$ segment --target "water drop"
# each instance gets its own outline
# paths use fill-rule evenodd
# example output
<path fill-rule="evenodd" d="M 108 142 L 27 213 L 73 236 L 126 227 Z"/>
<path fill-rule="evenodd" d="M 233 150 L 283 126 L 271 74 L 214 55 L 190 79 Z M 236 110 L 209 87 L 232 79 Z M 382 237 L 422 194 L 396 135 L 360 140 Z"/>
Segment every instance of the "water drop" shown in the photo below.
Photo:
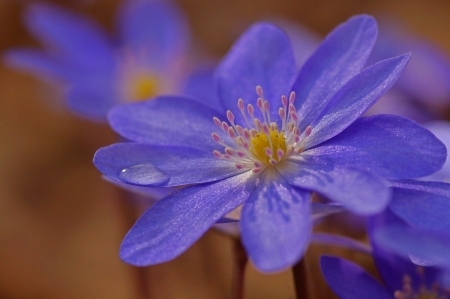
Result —
<path fill-rule="evenodd" d="M 155 186 L 159 186 L 164 183 L 168 181 L 170 177 L 154 165 L 150 163 L 140 164 L 129 167 L 122 170 L 119 175 L 119 179 L 124 182 L 138 185 Z"/>

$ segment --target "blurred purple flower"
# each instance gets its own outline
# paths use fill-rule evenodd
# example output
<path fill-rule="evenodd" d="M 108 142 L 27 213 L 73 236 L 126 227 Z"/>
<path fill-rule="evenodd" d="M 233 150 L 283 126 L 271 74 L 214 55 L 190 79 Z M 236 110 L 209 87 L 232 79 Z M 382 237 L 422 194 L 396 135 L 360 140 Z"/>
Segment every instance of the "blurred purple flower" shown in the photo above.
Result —
<path fill-rule="evenodd" d="M 368 232 L 375 264 L 385 286 L 381 286 L 377 281 L 362 269 L 351 262 L 334 257 L 322 257 L 321 262 L 322 272 L 327 282 L 339 297 L 344 299 L 359 298 L 376 299 L 390 298 L 405 299 L 428 298 L 446 298 L 443 289 L 450 287 L 446 281 L 450 267 L 450 233 L 450 184 L 436 182 L 404 181 L 394 183 L 392 200 L 387 210 L 376 216 L 371 217 L 368 222 Z M 442 288 L 437 290 L 436 284 L 440 284 Z"/>
<path fill-rule="evenodd" d="M 369 112 L 369 114 L 386 113 L 395 113 L 413 119 L 422 123 L 431 120 L 442 117 L 442 108 L 450 106 L 450 58 L 431 42 L 412 35 L 405 30 L 397 23 L 391 20 L 386 19 L 381 23 L 380 36 L 375 46 L 369 62 L 374 62 L 406 52 L 411 52 L 412 56 L 410 62 L 406 68 L 404 73 L 395 85 Z"/>
<path fill-rule="evenodd" d="M 110 40 L 105 32 L 89 19 L 49 4 L 31 4 L 25 12 L 24 19 L 27 28 L 45 46 L 45 50 L 23 49 L 12 49 L 5 53 L 4 60 L 11 67 L 26 71 L 46 79 L 54 80 L 66 87 L 67 103 L 70 109 L 81 116 L 96 120 L 105 121 L 108 110 L 117 103 L 132 102 L 150 98 L 163 93 L 192 95 L 202 99 L 206 97 L 210 102 L 215 98 L 212 89 L 212 73 L 206 69 L 194 73 L 188 77 L 192 70 L 192 66 L 188 64 L 189 31 L 183 15 L 171 1 L 145 0 L 128 1 L 121 9 L 117 21 L 119 35 L 117 40 Z"/>
<path fill-rule="evenodd" d="M 281 30 L 269 24 L 259 23 L 250 28 L 235 44 L 215 71 L 219 102 L 214 108 L 180 97 L 162 97 L 149 101 L 113 107 L 108 119 L 114 130 L 132 142 L 112 145 L 99 150 L 94 157 L 95 166 L 111 179 L 134 185 L 166 187 L 190 185 L 160 200 L 139 219 L 124 239 L 120 255 L 126 262 L 140 266 L 165 262 L 178 256 L 203 235 L 206 230 L 232 210 L 241 207 L 240 225 L 243 244 L 257 268 L 263 271 L 277 271 L 292 265 L 300 259 L 309 243 L 311 232 L 310 199 L 311 191 L 316 191 L 357 214 L 366 215 L 377 213 L 384 209 L 390 200 L 390 191 L 384 179 L 402 179 L 426 175 L 439 169 L 445 160 L 445 147 L 427 130 L 407 119 L 391 115 L 384 115 L 359 118 L 377 99 L 389 89 L 401 73 L 409 58 L 407 54 L 380 62 L 362 71 L 377 36 L 376 20 L 368 16 L 359 16 L 350 19 L 330 33 L 298 73 L 289 39 Z M 257 95 L 256 109 L 250 103 L 246 108 L 243 100 L 255 98 L 255 86 Z"/>

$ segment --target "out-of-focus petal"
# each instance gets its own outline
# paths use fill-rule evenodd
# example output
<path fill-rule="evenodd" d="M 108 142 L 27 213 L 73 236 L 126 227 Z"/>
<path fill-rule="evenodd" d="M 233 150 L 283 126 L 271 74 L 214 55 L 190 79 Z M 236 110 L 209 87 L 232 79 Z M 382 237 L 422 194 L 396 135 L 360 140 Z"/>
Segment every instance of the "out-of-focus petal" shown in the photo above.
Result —
<path fill-rule="evenodd" d="M 349 165 L 370 171 L 388 179 L 405 179 L 419 177 L 432 173 L 441 168 L 446 158 L 446 147 L 431 132 L 411 120 L 396 115 L 376 115 L 358 119 L 345 130 L 338 135 L 306 153 L 326 159 L 332 159 L 334 163 L 342 165 Z"/>
<path fill-rule="evenodd" d="M 394 299 L 394 295 L 390 293 L 378 282 L 363 269 L 357 265 L 344 259 L 330 256 L 321 256 L 320 263 L 322 273 L 327 283 L 336 294 L 342 299 L 359 299 L 363 298 L 368 299 Z"/>
<path fill-rule="evenodd" d="M 239 98 L 243 99 L 245 103 L 256 103 L 257 95 L 255 89 L 258 85 L 262 87 L 264 92 L 264 99 L 269 101 L 271 107 L 276 107 L 281 106 L 281 95 L 289 96 L 290 88 L 293 82 L 296 72 L 295 62 L 290 42 L 288 38 L 282 30 L 272 25 L 265 23 L 258 23 L 245 32 L 241 37 L 234 45 L 219 65 L 216 71 L 217 86 L 219 98 L 225 111 L 228 110 L 235 111 L 236 123 L 241 124 L 245 124 L 242 116 L 237 108 L 237 103 Z M 271 108 L 271 117 L 273 121 L 279 120 L 278 109 Z"/>
<path fill-rule="evenodd" d="M 302 141 L 305 149 L 310 148 L 337 135 L 354 122 L 358 118 L 366 112 L 369 107 L 391 87 L 400 75 L 409 59 L 410 54 L 406 54 L 398 57 L 385 60 L 365 69 L 349 81 L 330 101 L 315 121 L 311 124 L 312 130 L 311 134 Z"/>
<path fill-rule="evenodd" d="M 407 181 L 405 182 L 398 182 L 393 185 L 393 199 L 389 206 L 390 210 L 412 227 L 428 230 L 433 230 L 445 232 L 450 232 L 450 184 L 437 182 Z"/>
<path fill-rule="evenodd" d="M 62 62 L 58 61 L 53 57 L 41 51 L 34 50 L 28 49 L 12 49 L 4 53 L 3 60 L 5 64 L 9 66 L 20 70 L 25 71 L 41 76 L 48 77 L 53 79 L 70 78 L 68 71 L 62 64 Z"/>
<path fill-rule="evenodd" d="M 140 143 L 120 143 L 99 149 L 94 156 L 94 164 L 105 175 L 114 180 L 135 185 L 166 187 L 217 181 L 244 172 L 237 169 L 232 162 L 222 160 L 215 158 L 213 153 L 193 148 L 164 146 L 158 146 Z"/>
<path fill-rule="evenodd" d="M 183 95 L 190 97 L 193 99 L 197 100 L 205 105 L 214 109 L 221 106 L 214 84 L 213 79 L 213 69 L 204 68 L 195 71 L 188 77 L 183 90 Z"/>
<path fill-rule="evenodd" d="M 56 49 L 53 49 L 63 55 L 74 64 L 80 64 L 88 70 L 109 69 L 114 65 L 114 58 L 112 49 L 105 33 L 92 22 L 82 17 L 61 9 L 53 5 L 41 3 L 34 3 L 29 6 L 25 14 L 25 22 L 29 31 L 33 33 L 36 37 L 46 44 Z"/>
<path fill-rule="evenodd" d="M 450 269 L 450 234 L 432 231 L 419 230 L 410 227 L 400 226 L 392 226 L 378 229 L 374 232 L 374 238 L 379 245 L 380 246 L 393 253 L 407 257 L 413 256 L 419 259 L 425 260 L 432 264 L 449 269 Z"/>
<path fill-rule="evenodd" d="M 173 259 L 182 253 L 204 234 L 209 228 L 226 214 L 244 202 L 249 196 L 254 187 L 254 182 L 251 178 L 251 174 L 247 173 L 217 182 L 188 187 L 175 192 L 159 201 L 141 216 L 125 237 L 121 246 L 120 256 L 125 262 L 139 266 L 143 266 L 162 263 Z"/>
<path fill-rule="evenodd" d="M 304 65 L 299 74 L 293 87 L 297 97 L 296 101 L 300 122 L 301 132 L 318 117 L 332 96 L 362 69 L 371 51 L 377 36 L 377 27 L 376 22 L 372 17 L 363 15 L 350 18 L 348 21 L 335 28 L 325 39 L 313 55 L 308 60 Z"/>
<path fill-rule="evenodd" d="M 243 206 L 241 217 L 241 233 L 243 244 L 256 267 L 260 270 L 266 272 L 279 271 L 295 264 L 303 255 L 309 243 L 311 233 L 310 192 L 293 188 L 283 179 L 275 169 L 267 169 L 263 175 L 256 189 L 250 196 Z"/>
<path fill-rule="evenodd" d="M 119 27 L 123 40 L 124 45 L 133 51 L 135 55 L 145 55 L 149 63 L 154 67 L 164 67 L 186 54 L 189 40 L 189 32 L 187 23 L 182 13 L 171 1 L 151 0 L 133 0 L 127 2 L 122 8 L 119 18 Z"/>
<path fill-rule="evenodd" d="M 414 287 L 418 287 L 424 283 L 430 288 L 436 281 L 436 276 L 439 271 L 433 268 L 429 267 L 423 269 L 426 275 L 421 275 L 417 270 L 417 265 L 412 263 L 410 257 L 399 256 L 391 251 L 384 249 L 373 236 L 378 229 L 382 229 L 390 227 L 407 227 L 407 224 L 394 214 L 387 208 L 383 213 L 369 218 L 367 222 L 367 230 L 372 249 L 372 255 L 379 274 L 387 288 L 393 293 L 397 290 L 402 290 L 403 286 L 403 279 L 405 275 L 408 275 Z"/>
<path fill-rule="evenodd" d="M 213 132 L 221 133 L 220 129 L 214 124 L 213 117 L 217 117 L 222 120 L 227 119 L 218 112 L 195 101 L 180 97 L 172 96 L 162 96 L 149 101 L 118 106 L 116 106 L 110 111 L 109 118 L 110 124 L 114 130 L 126 138 L 130 140 L 160 145 L 169 145 L 191 147 L 199 148 L 205 150 L 222 149 L 222 147 L 217 145 L 211 136 Z"/>

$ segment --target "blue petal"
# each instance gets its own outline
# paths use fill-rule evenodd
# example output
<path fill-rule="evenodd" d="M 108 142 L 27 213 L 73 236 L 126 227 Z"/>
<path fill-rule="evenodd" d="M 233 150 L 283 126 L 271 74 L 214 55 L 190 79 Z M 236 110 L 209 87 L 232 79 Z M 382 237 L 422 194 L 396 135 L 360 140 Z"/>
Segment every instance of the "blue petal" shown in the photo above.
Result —
<path fill-rule="evenodd" d="M 215 143 L 211 136 L 213 132 L 221 133 L 214 123 L 213 118 L 215 116 L 223 120 L 227 119 L 218 112 L 195 101 L 180 97 L 170 96 L 163 96 L 149 101 L 117 106 L 111 109 L 109 116 L 110 124 L 114 130 L 126 138 L 130 140 L 160 145 L 169 145 L 199 148 L 205 150 L 224 149 Z"/>
<path fill-rule="evenodd" d="M 53 79 L 67 78 L 71 76 L 67 72 L 67 68 L 61 65 L 61 62 L 56 60 L 55 58 L 41 51 L 32 50 L 28 49 L 13 49 L 4 53 L 3 60 L 8 66 L 15 68 L 20 70 L 29 72 L 39 76 L 49 77 L 53 77 Z"/>
<path fill-rule="evenodd" d="M 447 149 L 450 147 L 450 123 L 445 121 L 433 121 L 435 122 L 428 123 L 423 126 L 430 130 L 430 131 L 438 138 L 443 142 Z M 424 178 L 420 178 L 423 180 L 440 181 L 450 182 L 450 160 L 448 159 L 442 168 L 442 169 Z"/>
<path fill-rule="evenodd" d="M 257 188 L 250 196 L 247 202 L 243 205 L 241 217 L 241 233 L 243 244 L 256 267 L 260 270 L 266 272 L 278 271 L 293 265 L 302 257 L 308 246 L 312 228 L 310 210 L 310 192 L 292 188 L 279 174 L 275 169 L 268 168 L 263 174 Z"/>
<path fill-rule="evenodd" d="M 94 164 L 105 175 L 114 180 L 136 185 L 165 187 L 217 181 L 244 172 L 237 169 L 232 162 L 221 160 L 214 157 L 213 153 L 193 148 L 161 146 L 157 146 L 139 143 L 120 143 L 99 149 L 94 156 Z"/>
<path fill-rule="evenodd" d="M 183 95 L 187 96 L 199 101 L 205 105 L 214 109 L 219 109 L 216 107 L 221 107 L 215 88 L 213 80 L 213 69 L 206 68 L 197 70 L 191 74 L 188 78 L 183 91 Z"/>
<path fill-rule="evenodd" d="M 414 256 L 417 258 L 431 262 L 445 268 L 450 269 L 450 234 L 421 230 L 403 226 L 391 226 L 375 230 L 374 237 L 379 246 L 399 255 L 406 257 Z"/>
<path fill-rule="evenodd" d="M 344 259 L 330 256 L 322 256 L 320 262 L 322 273 L 327 283 L 336 294 L 342 299 L 394 299 L 393 294 L 388 292 L 385 288 L 363 269 L 357 265 Z"/>
<path fill-rule="evenodd" d="M 143 49 L 150 63 L 155 67 L 164 67 L 176 60 L 186 53 L 189 39 L 188 25 L 182 13 L 171 1 L 145 0 L 135 0 L 127 2 L 122 9 L 119 18 L 119 29 L 123 38 L 125 46 L 135 53 L 134 56 L 142 54 Z"/>
<path fill-rule="evenodd" d="M 430 287 L 436 282 L 436 276 L 438 272 L 436 269 L 429 267 L 421 269 L 425 271 L 425 276 L 421 275 L 417 270 L 417 265 L 412 263 L 410 258 L 397 255 L 390 251 L 382 248 L 374 237 L 374 233 L 379 229 L 394 227 L 408 227 L 405 223 L 388 209 L 387 208 L 384 212 L 368 219 L 368 234 L 372 248 L 372 255 L 379 274 L 387 288 L 393 293 L 397 290 L 402 290 L 403 286 L 403 279 L 406 274 L 411 278 L 412 285 L 416 290 L 424 283 Z"/>
<path fill-rule="evenodd" d="M 286 180 L 293 185 L 302 188 L 315 191 L 342 205 L 347 209 L 352 212 L 359 215 L 368 215 L 377 213 L 383 210 L 388 204 L 390 200 L 390 191 L 386 183 L 373 175 L 364 171 L 349 167 L 345 167 L 333 166 L 333 162 L 304 154 L 298 159 L 291 158 L 278 168 Z"/>
<path fill-rule="evenodd" d="M 145 266 L 165 262 L 173 259 L 185 251 L 215 223 L 226 214 L 244 202 L 249 196 L 254 187 L 254 181 L 251 174 L 247 173 L 217 182 L 188 187 L 180 190 L 160 200 L 141 216 L 128 233 L 123 241 L 120 252 L 120 256 L 125 262 L 139 266 Z"/>
<path fill-rule="evenodd" d="M 393 184 L 393 199 L 389 206 L 390 210 L 407 223 L 413 227 L 429 230 L 439 230 L 445 232 L 450 232 L 450 184 L 437 182 L 407 181 L 409 182 L 401 182 Z"/>
<path fill-rule="evenodd" d="M 300 126 L 301 132 L 318 117 L 328 102 L 337 91 L 341 88 L 354 76 L 358 73 L 364 65 L 374 45 L 377 35 L 377 26 L 375 20 L 371 17 L 362 15 L 353 17 L 333 30 L 325 39 L 317 50 L 305 64 L 301 70 L 292 89 L 296 92 L 296 106 L 299 110 Z"/>
<path fill-rule="evenodd" d="M 396 115 L 377 115 L 358 119 L 340 134 L 317 147 L 306 152 L 311 155 L 319 156 L 325 159 L 330 159 L 341 165 L 351 165 L 377 174 L 388 179 L 405 179 L 423 176 L 440 169 L 446 158 L 446 150 L 444 145 L 429 131 L 411 120 Z"/>
<path fill-rule="evenodd" d="M 74 64 L 79 64 L 89 69 L 110 69 L 114 64 L 114 59 L 112 49 L 104 33 L 93 23 L 88 20 L 52 5 L 35 3 L 29 6 L 25 16 L 26 25 L 31 32 L 44 43 L 54 47 L 68 58 Z"/>
<path fill-rule="evenodd" d="M 72 81 L 71 87 L 67 95 L 67 104 L 72 111 L 82 117 L 94 120 L 105 122 L 107 119 L 107 112 L 120 100 L 115 91 L 113 79 L 108 74 L 102 73 L 95 73 L 89 72 L 83 75 L 85 76 L 80 76 Z"/>
<path fill-rule="evenodd" d="M 290 88 L 293 82 L 296 71 L 295 60 L 289 40 L 282 30 L 272 25 L 265 23 L 258 23 L 245 32 L 228 53 L 218 67 L 216 71 L 218 92 L 224 110 L 231 110 L 235 115 L 237 123 L 242 124 L 244 123 L 242 116 L 237 108 L 237 103 L 239 98 L 243 99 L 245 103 L 255 103 L 257 98 L 255 89 L 258 85 L 262 87 L 264 91 L 264 99 L 268 101 L 271 107 L 277 107 L 281 106 L 281 95 L 289 96 Z M 271 108 L 271 118 L 274 122 L 279 118 L 277 109 Z"/>
<path fill-rule="evenodd" d="M 302 142 L 305 149 L 310 148 L 337 135 L 354 122 L 358 118 L 366 112 L 368 108 L 392 86 L 402 72 L 411 55 L 409 53 L 398 57 L 385 60 L 367 68 L 353 78 L 333 97 L 319 116 L 312 124 L 312 133 Z"/>

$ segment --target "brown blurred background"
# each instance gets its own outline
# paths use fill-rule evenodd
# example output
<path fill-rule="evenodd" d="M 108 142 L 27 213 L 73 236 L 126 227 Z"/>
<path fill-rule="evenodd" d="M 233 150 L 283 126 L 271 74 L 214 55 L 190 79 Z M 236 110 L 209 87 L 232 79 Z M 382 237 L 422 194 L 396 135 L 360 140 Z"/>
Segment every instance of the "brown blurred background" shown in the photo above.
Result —
<path fill-rule="evenodd" d="M 58 103 L 56 89 L 30 76 L 0 66 L 0 298 L 118 298 L 142 298 L 142 285 L 146 286 L 151 298 L 231 298 L 232 240 L 223 234 L 211 231 L 187 252 L 172 262 L 142 269 L 127 266 L 118 259 L 118 250 L 122 238 L 136 217 L 134 210 L 121 199 L 123 192 L 102 180 L 100 174 L 90 162 L 96 149 L 114 142 L 116 137 L 106 125 L 95 124 L 73 117 Z M 179 5 L 185 10 L 198 44 L 217 57 L 224 54 L 238 35 L 252 22 L 275 15 L 302 23 L 323 36 L 336 25 L 354 14 L 367 13 L 377 16 L 386 15 L 399 19 L 412 31 L 429 39 L 450 54 L 450 2 L 446 0 L 342 0 L 178 0 Z M 0 51 L 16 46 L 39 46 L 21 26 L 21 11 L 30 1 L 0 0 Z M 246 273 L 245 298 L 295 298 L 290 271 L 272 275 L 263 275 L 249 266 Z M 89 15 L 111 32 L 118 1 L 102 0 L 79 1 L 73 0 L 50 1 L 72 10 Z M 307 262 L 314 298 L 333 298 L 331 291 L 323 285 L 318 266 L 318 256 L 323 253 L 343 253 L 370 266 L 370 260 L 362 255 L 345 252 L 330 247 L 314 245 L 308 251 Z"/>

